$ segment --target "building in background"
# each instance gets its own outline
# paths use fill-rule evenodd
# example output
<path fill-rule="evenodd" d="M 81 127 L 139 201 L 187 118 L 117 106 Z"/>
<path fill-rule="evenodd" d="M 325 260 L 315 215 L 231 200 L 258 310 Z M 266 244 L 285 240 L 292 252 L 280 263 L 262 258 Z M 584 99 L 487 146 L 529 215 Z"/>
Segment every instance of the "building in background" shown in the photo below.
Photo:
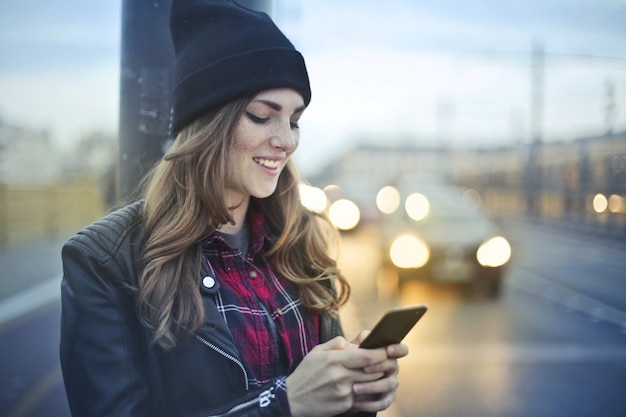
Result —
<path fill-rule="evenodd" d="M 551 220 L 563 221 L 579 227 L 603 230 L 621 236 L 626 235 L 626 132 L 621 132 L 557 142 L 544 142 L 534 148 L 527 144 L 513 144 L 509 146 L 475 148 L 429 147 L 412 144 L 398 144 L 394 141 L 381 139 L 374 144 L 361 142 L 339 156 L 308 179 L 311 184 L 323 189 L 333 185 L 333 194 L 329 199 L 345 198 L 353 201 L 359 206 L 363 220 L 375 220 L 379 214 L 376 208 L 376 197 L 379 190 L 386 185 L 394 185 L 412 178 L 428 181 L 448 182 L 479 190 L 487 211 L 499 215 L 526 215 Z"/>
<path fill-rule="evenodd" d="M 50 135 L 47 131 L 38 131 L 6 123 L 0 118 L 0 183 L 22 185 L 39 185 L 53 183 L 59 179 L 60 169 L 57 150 L 52 141 Z"/>

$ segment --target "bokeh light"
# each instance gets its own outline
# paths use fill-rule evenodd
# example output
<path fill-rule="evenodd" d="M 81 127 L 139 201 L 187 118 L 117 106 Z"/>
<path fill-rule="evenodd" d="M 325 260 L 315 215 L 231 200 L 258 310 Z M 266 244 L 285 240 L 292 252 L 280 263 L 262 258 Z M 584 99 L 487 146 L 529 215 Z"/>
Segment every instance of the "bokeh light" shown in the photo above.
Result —
<path fill-rule="evenodd" d="M 341 199 L 333 202 L 329 209 L 329 217 L 332 223 L 340 230 L 350 230 L 356 227 L 360 220 L 360 211 L 357 205 L 353 202 L 347 199 Z"/>
<path fill-rule="evenodd" d="M 387 214 L 391 214 L 395 212 L 398 208 L 401 201 L 401 197 L 399 191 L 395 187 L 391 186 L 385 186 L 378 191 L 376 198 L 376 204 L 378 208 L 382 213 Z"/>
<path fill-rule="evenodd" d="M 428 214 L 430 210 L 430 204 L 426 196 L 420 193 L 413 193 L 407 197 L 405 204 L 405 209 L 410 218 L 417 221 L 423 220 Z"/>

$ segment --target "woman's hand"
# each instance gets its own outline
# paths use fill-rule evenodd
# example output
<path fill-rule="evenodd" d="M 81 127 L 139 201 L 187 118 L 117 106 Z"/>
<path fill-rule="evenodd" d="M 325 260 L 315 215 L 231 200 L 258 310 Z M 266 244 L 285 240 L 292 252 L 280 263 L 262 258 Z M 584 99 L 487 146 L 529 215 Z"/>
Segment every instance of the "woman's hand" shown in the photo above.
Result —
<path fill-rule="evenodd" d="M 392 404 L 395 399 L 398 385 L 398 375 L 399 369 L 397 359 L 401 358 L 408 355 L 408 347 L 401 343 L 374 350 L 385 350 L 387 357 L 385 361 L 369 366 L 364 369 L 365 372 L 383 372 L 384 376 L 376 381 L 364 382 L 356 383 L 353 388 L 355 394 L 352 409 L 360 411 L 371 412 L 377 412 L 386 409 Z M 369 333 L 369 331 L 362 331 L 353 342 L 358 345 Z"/>
<path fill-rule="evenodd" d="M 355 402 L 354 384 L 367 383 L 372 383 L 385 377 L 385 370 L 389 369 L 387 354 L 385 349 L 367 350 L 358 348 L 342 337 L 337 337 L 312 349 L 292 374 L 286 379 L 288 397 L 291 411 L 293 417 L 328 417 L 350 410 Z M 366 385 L 361 389 L 376 390 L 380 392 L 386 392 L 388 388 L 378 388 Z M 369 407 L 374 406 L 369 402 L 365 402 Z"/>
<path fill-rule="evenodd" d="M 371 412 L 381 411 L 389 407 L 395 398 L 398 381 L 397 377 L 398 369 L 397 359 L 407 355 L 408 349 L 405 344 L 390 345 L 385 348 L 373 349 L 358 349 L 358 344 L 349 342 L 340 336 L 314 348 L 303 360 L 294 372 L 287 379 L 287 393 L 293 417 L 326 417 L 352 410 Z M 356 342 L 362 340 L 368 332 L 364 331 L 357 337 Z"/>

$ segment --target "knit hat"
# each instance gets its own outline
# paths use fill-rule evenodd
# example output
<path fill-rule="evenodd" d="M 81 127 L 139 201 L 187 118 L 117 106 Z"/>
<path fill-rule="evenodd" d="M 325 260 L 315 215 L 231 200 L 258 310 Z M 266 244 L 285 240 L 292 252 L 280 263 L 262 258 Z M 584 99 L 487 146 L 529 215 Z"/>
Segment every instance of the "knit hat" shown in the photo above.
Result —
<path fill-rule="evenodd" d="M 254 95 L 263 90 L 275 88 L 292 88 L 301 94 L 306 106 L 310 102 L 311 94 L 308 76 L 303 57 L 273 22 L 267 14 L 251 10 L 228 0 L 173 0 L 170 18 L 170 27 L 175 53 L 172 129 L 174 136 L 186 125 L 207 112 L 235 99 Z"/>

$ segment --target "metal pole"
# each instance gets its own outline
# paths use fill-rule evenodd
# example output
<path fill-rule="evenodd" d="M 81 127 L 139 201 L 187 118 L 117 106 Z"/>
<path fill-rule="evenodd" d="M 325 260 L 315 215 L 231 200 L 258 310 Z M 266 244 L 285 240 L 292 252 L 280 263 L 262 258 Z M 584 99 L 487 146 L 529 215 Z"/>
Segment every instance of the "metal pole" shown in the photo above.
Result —
<path fill-rule="evenodd" d="M 135 198 L 138 184 L 153 164 L 163 155 L 170 143 L 171 93 L 172 89 L 174 52 L 169 30 L 169 16 L 172 0 L 154 0 L 148 1 L 124 0 L 122 7 L 122 27 L 119 132 L 119 177 L 118 197 L 125 201 Z M 272 0 L 243 0 L 238 3 L 250 8 L 264 11 L 271 16 L 272 8 Z"/>
<path fill-rule="evenodd" d="M 169 33 L 169 12 L 172 0 L 135 1 L 125 0 L 122 7 L 122 30 L 119 133 L 119 196 L 123 199 L 130 198 L 142 178 L 152 165 L 163 153 L 169 134 L 172 80 L 173 47 Z"/>

